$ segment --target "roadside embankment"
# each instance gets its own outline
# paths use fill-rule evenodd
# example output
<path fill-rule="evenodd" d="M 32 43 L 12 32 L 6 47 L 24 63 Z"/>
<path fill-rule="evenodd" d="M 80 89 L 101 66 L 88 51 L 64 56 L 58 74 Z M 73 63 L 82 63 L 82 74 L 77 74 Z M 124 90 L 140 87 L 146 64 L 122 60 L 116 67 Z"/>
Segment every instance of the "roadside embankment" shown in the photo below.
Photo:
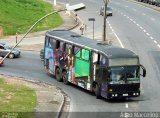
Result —
<path fill-rule="evenodd" d="M 54 86 L 43 83 L 36 81 L 26 80 L 21 78 L 9 76 L 0 75 L 0 78 L 4 78 L 2 79 L 5 80 L 6 84 L 6 86 L 13 86 L 13 88 L 11 89 L 4 90 L 1 85 L 0 89 L 1 93 L 2 94 L 6 96 L 0 96 L 1 101 L 0 105 L 1 103 L 0 109 L 2 109 L 6 111 L 0 111 L 2 114 L 3 116 L 3 112 L 13 112 L 17 114 L 17 116 L 19 112 L 19 114 L 24 116 L 29 114 L 30 115 L 34 115 L 38 118 L 39 117 L 44 118 L 48 117 L 48 118 L 52 117 L 54 118 L 58 117 L 62 108 L 63 102 L 64 104 L 64 99 L 62 91 L 58 88 Z M 15 105 L 9 103 L 12 102 L 14 98 L 17 100 L 18 101 L 13 103 L 15 103 Z M 27 109 L 30 108 L 28 105 L 31 104 L 30 106 L 32 106 L 31 110 Z M 15 98 L 18 94 L 19 99 Z M 2 103 L 5 102 L 4 106 L 2 106 Z M 29 94 L 33 94 L 33 98 L 31 95 Z M 16 108 L 17 105 L 19 109 Z M 3 108 L 8 108 L 6 110 Z M 4 101 L 3 98 L 6 98 Z M 24 114 L 20 113 L 23 112 L 24 112 Z M 17 93 L 14 92 L 18 91 L 17 92 Z M 7 94 L 4 93 L 7 92 Z M 33 100 L 32 101 L 32 102 L 29 101 Z M 23 104 L 21 103 L 22 101 L 23 103 Z"/>
<path fill-rule="evenodd" d="M 143 2 L 139 2 L 135 0 L 127 0 L 130 1 L 144 6 L 155 10 L 160 12 L 160 7 L 158 7 L 154 5 L 148 4 Z"/>

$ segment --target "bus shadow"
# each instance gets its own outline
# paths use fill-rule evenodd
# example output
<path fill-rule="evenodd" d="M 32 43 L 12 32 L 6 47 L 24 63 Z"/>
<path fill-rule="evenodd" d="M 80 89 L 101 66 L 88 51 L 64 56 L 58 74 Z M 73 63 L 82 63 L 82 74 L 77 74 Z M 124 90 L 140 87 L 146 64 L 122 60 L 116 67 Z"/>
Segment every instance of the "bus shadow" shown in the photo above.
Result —
<path fill-rule="evenodd" d="M 139 96 L 141 97 L 132 98 L 128 98 L 114 99 L 107 99 L 102 97 L 99 99 L 105 102 L 112 103 L 128 103 L 137 102 L 146 101 L 150 99 L 143 95 Z M 87 90 L 72 83 L 69 83 L 69 85 L 64 85 L 66 86 L 73 87 L 71 88 L 76 89 L 89 95 L 95 98 L 96 99 L 95 93 Z M 46 74 L 55 80 L 56 82 L 55 76 L 50 74 Z M 63 84 L 63 82 L 60 83 Z"/>
<path fill-rule="evenodd" d="M 110 99 L 100 98 L 104 101 L 110 103 L 127 103 L 138 102 L 145 101 L 148 99 L 144 97 L 146 96 L 139 96 L 141 97 L 131 98 L 124 98 L 114 99 Z"/>
<path fill-rule="evenodd" d="M 139 102 L 148 100 L 149 99 L 145 98 L 145 96 L 141 95 L 140 97 L 132 98 L 128 98 L 114 99 L 107 99 L 102 97 L 99 99 L 105 102 L 112 103 L 126 103 Z M 88 91 L 78 86 L 71 83 L 70 82 L 69 86 L 73 87 L 73 88 L 81 91 L 87 94 L 96 98 L 95 93 Z"/>

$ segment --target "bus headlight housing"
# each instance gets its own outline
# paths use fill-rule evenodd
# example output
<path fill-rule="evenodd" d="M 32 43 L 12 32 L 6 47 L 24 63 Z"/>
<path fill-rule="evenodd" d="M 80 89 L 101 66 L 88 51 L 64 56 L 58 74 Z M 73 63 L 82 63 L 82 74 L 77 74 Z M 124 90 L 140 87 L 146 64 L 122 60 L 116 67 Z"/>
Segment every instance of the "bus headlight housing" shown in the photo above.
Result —
<path fill-rule="evenodd" d="M 109 89 L 109 92 L 112 92 L 112 89 Z"/>

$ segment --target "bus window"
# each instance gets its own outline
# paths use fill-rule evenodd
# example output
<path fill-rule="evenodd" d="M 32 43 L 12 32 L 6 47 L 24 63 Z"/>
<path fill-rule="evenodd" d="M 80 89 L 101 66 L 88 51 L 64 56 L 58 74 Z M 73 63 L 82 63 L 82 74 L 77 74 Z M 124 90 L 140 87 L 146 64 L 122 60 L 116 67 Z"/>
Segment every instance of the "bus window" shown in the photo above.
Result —
<path fill-rule="evenodd" d="M 49 43 L 49 47 L 52 47 L 54 50 L 56 47 L 56 40 L 52 38 L 50 38 Z"/>
<path fill-rule="evenodd" d="M 56 50 L 59 51 L 60 49 L 60 41 L 57 40 L 56 43 Z"/>
<path fill-rule="evenodd" d="M 101 66 L 105 66 L 106 68 L 107 64 L 107 59 L 104 55 L 100 55 L 100 64 Z"/>
<path fill-rule="evenodd" d="M 90 54 L 89 50 L 83 49 L 82 50 L 82 59 L 87 60 L 88 62 L 90 55 Z"/>
<path fill-rule="evenodd" d="M 81 48 L 75 46 L 74 49 L 74 54 L 76 57 L 80 57 L 81 55 Z"/>
<path fill-rule="evenodd" d="M 92 56 L 93 63 L 98 63 L 98 53 L 94 52 L 93 51 Z"/>
<path fill-rule="evenodd" d="M 62 51 L 63 53 L 64 49 L 64 42 L 60 42 L 60 51 Z"/>
<path fill-rule="evenodd" d="M 69 54 L 73 53 L 72 52 L 72 45 L 68 44 L 66 44 L 65 48 L 65 52 Z"/>

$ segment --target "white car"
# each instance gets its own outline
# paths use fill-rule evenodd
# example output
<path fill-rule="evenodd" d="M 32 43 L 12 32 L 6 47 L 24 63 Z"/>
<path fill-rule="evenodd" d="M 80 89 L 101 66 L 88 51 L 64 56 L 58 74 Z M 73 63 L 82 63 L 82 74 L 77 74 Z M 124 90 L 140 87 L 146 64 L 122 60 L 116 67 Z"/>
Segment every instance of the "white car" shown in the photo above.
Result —
<path fill-rule="evenodd" d="M 106 12 L 107 16 L 112 16 L 113 14 L 112 9 L 109 7 L 107 7 Z M 100 14 L 99 12 L 100 15 L 104 16 L 104 6 L 102 6 L 100 10 Z"/>

